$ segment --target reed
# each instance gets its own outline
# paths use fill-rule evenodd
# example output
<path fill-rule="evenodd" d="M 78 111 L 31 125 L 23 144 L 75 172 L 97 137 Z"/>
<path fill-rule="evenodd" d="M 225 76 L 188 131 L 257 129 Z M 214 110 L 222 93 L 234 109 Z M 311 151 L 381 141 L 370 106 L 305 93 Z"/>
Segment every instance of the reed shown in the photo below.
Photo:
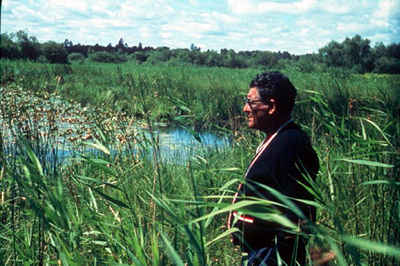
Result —
<path fill-rule="evenodd" d="M 266 219 L 272 219 L 267 211 L 274 203 L 259 200 L 247 201 L 245 205 L 231 205 L 230 200 L 262 135 L 246 129 L 241 116 L 242 96 L 246 94 L 248 81 L 260 70 L 237 70 L 217 68 L 187 68 L 122 64 L 118 66 L 101 64 L 73 65 L 69 67 L 2 60 L 1 114 L 0 171 L 0 261 L 7 265 L 32 264 L 68 264 L 199 265 L 235 265 L 241 255 L 231 247 L 225 222 L 227 212 L 233 209 L 257 212 Z M 318 206 L 318 222 L 310 225 L 310 245 L 334 250 L 337 255 L 334 265 L 394 265 L 399 263 L 400 211 L 399 135 L 400 131 L 399 98 L 400 77 L 395 75 L 350 75 L 342 72 L 304 74 L 287 69 L 286 73 L 298 88 L 299 95 L 294 117 L 310 135 L 320 159 L 321 169 L 317 179 L 309 185 L 316 195 L 316 201 L 308 203 Z M 160 122 L 184 126 L 194 134 L 201 128 L 212 128 L 230 136 L 232 141 L 228 150 L 207 150 L 180 163 L 165 161 L 158 152 L 157 134 L 146 135 L 132 124 L 141 125 L 154 130 Z M 276 202 L 290 206 L 295 201 L 276 192 Z M 72 128 L 62 128 L 59 123 L 62 119 L 76 125 Z M 67 160 L 61 155 L 63 150 L 71 150 L 75 153 Z"/>

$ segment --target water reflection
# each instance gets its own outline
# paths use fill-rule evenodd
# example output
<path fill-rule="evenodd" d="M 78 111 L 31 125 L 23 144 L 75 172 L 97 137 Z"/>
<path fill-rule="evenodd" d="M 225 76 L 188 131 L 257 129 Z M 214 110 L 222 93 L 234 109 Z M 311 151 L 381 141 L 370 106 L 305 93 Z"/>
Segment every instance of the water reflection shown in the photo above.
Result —
<path fill-rule="evenodd" d="M 160 153 L 162 159 L 170 162 L 175 160 L 184 161 L 193 156 L 194 155 L 201 155 L 207 152 L 212 151 L 221 151 L 228 147 L 230 142 L 228 136 L 219 136 L 210 132 L 198 132 L 197 138 L 190 132 L 181 128 L 177 128 L 173 129 L 163 130 L 156 133 L 159 139 Z"/>
<path fill-rule="evenodd" d="M 229 137 L 225 136 L 220 136 L 210 132 L 198 132 L 197 138 L 190 132 L 181 128 L 175 128 L 171 129 L 162 129 L 153 131 L 155 137 L 159 148 L 159 156 L 163 162 L 174 163 L 181 163 L 186 161 L 196 155 L 203 155 L 208 152 L 213 152 L 217 151 L 221 152 L 228 147 L 230 142 Z M 131 146 L 133 148 L 129 149 L 127 144 L 125 148 L 119 149 L 111 148 L 110 151 L 112 157 L 117 156 L 121 153 L 126 154 L 130 154 L 151 160 L 153 157 L 154 146 L 151 142 L 151 135 L 149 131 L 145 129 L 140 129 L 143 134 L 143 141 L 147 143 L 137 143 Z M 75 149 L 59 149 L 57 153 L 57 161 L 63 161 L 79 156 L 82 154 L 88 154 L 93 156 L 97 156 L 101 154 L 101 151 L 90 148 L 78 149 L 76 146 Z M 64 147 L 68 147 L 73 148 L 66 144 Z"/>
<path fill-rule="evenodd" d="M 67 101 L 57 94 L 43 95 L 37 95 L 18 87 L 0 88 L 1 102 L 8 103 L 0 108 L 0 156 L 4 155 L 8 158 L 16 158 L 23 149 L 23 147 L 18 148 L 18 144 L 24 137 L 30 143 L 35 154 L 39 157 L 41 162 L 64 163 L 66 158 L 73 158 L 82 154 L 96 154 L 100 153 L 84 143 L 94 141 L 108 135 L 106 143 L 113 142 L 115 146 L 109 147 L 112 156 L 124 153 L 134 153 L 134 155 L 147 156 L 152 153 L 152 148 L 159 147 L 161 159 L 174 162 L 185 160 L 196 154 L 200 155 L 208 151 L 225 149 L 229 143 L 229 138 L 208 132 L 194 132 L 180 128 L 157 128 L 154 132 L 158 141 L 154 144 L 151 140 L 150 133 L 144 123 L 125 113 L 104 110 L 100 107 L 87 106 L 83 108 L 79 103 Z"/>

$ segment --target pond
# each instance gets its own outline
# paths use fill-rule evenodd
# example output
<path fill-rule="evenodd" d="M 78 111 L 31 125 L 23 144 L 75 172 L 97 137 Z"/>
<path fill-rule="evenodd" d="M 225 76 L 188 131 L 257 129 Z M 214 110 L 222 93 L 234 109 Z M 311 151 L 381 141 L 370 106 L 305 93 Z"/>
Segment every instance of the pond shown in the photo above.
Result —
<path fill-rule="evenodd" d="M 42 151 L 43 159 L 53 161 L 54 156 L 58 162 L 62 162 L 66 159 L 76 156 L 80 153 L 88 153 L 96 154 L 96 150 L 82 144 L 93 142 L 95 138 L 99 140 L 98 128 L 113 136 L 110 143 L 114 143 L 110 150 L 112 155 L 129 152 L 144 156 L 152 156 L 153 147 L 157 146 L 161 160 L 173 163 L 182 162 L 196 155 L 200 155 L 212 151 L 221 151 L 229 146 L 230 140 L 228 136 L 222 136 L 209 132 L 195 132 L 179 127 L 170 128 L 160 127 L 153 130 L 153 135 L 157 141 L 157 145 L 152 143 L 148 125 L 125 114 L 117 114 L 97 108 L 88 106 L 84 107 L 75 102 L 70 102 L 57 95 L 49 95 L 45 97 L 39 97 L 19 88 L 6 89 L 0 88 L 3 103 L 7 103 L 4 108 L 0 108 L 0 135 L 3 145 L 2 150 L 8 154 L 15 154 L 13 144 L 17 138 L 15 131 L 22 132 L 34 139 L 35 143 L 46 147 Z"/>
<path fill-rule="evenodd" d="M 173 129 L 165 129 L 155 132 L 159 139 L 160 151 L 161 158 L 167 161 L 184 161 L 189 158 L 195 155 L 200 155 L 205 152 L 212 151 L 221 151 L 229 146 L 230 141 L 227 136 L 219 136 L 211 132 L 199 132 L 197 136 L 195 136 L 190 132 L 184 129 L 180 128 L 175 128 Z"/>
<path fill-rule="evenodd" d="M 190 132 L 182 128 L 163 128 L 152 131 L 157 142 L 160 157 L 163 162 L 174 163 L 180 164 L 197 155 L 201 156 L 208 152 L 221 152 L 228 148 L 231 141 L 228 136 L 223 136 L 210 132 L 199 132 L 196 137 Z M 128 145 L 117 148 L 119 149 L 113 148 L 110 149 L 111 156 L 115 156 L 119 153 L 131 153 L 140 156 L 145 156 L 151 160 L 154 147 L 151 143 L 151 135 L 148 129 L 141 128 L 139 129 L 144 141 L 148 143 L 147 145 L 140 145 L 143 143 L 137 143 L 133 145 L 133 149 L 129 149 Z M 86 154 L 99 155 L 101 151 L 90 148 L 83 149 L 79 148 L 75 149 L 65 141 L 57 151 L 58 160 L 64 161 L 63 160 L 79 156 L 79 154 Z"/>

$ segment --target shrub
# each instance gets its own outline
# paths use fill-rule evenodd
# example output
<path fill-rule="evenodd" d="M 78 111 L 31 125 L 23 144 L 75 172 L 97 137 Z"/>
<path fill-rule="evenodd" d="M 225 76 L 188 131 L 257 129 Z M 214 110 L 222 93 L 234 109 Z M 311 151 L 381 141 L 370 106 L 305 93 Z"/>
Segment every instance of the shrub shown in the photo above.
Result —
<path fill-rule="evenodd" d="M 38 63 L 49 63 L 49 62 L 45 56 L 44 55 L 40 55 L 37 60 Z"/>
<path fill-rule="evenodd" d="M 400 73 L 400 60 L 392 57 L 382 57 L 378 59 L 375 64 L 374 72 L 379 73 L 398 74 Z"/>
<path fill-rule="evenodd" d="M 68 63 L 67 58 L 68 55 L 66 50 L 62 44 L 57 43 L 53 41 L 45 42 L 42 46 L 42 50 L 44 55 L 50 63 L 61 63 L 63 64 Z"/>
<path fill-rule="evenodd" d="M 72 63 L 73 62 L 83 63 L 85 59 L 84 55 L 80 53 L 72 53 L 68 55 L 68 62 Z"/>
<path fill-rule="evenodd" d="M 98 51 L 100 52 L 95 52 L 91 54 L 89 56 L 92 61 L 108 63 L 117 63 L 126 62 L 127 60 L 127 59 L 126 55 L 118 53 L 112 53 L 104 51 Z"/>

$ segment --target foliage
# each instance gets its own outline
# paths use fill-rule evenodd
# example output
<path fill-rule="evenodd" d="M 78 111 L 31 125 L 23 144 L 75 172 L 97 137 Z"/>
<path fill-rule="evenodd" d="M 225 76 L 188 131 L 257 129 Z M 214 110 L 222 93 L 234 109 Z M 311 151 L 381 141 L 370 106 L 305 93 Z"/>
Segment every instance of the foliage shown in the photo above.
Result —
<path fill-rule="evenodd" d="M 18 46 L 13 40 L 13 34 L 2 33 L 0 36 L 1 39 L 0 44 L 0 50 L 1 58 L 17 59 L 20 58 L 20 51 Z"/>
<path fill-rule="evenodd" d="M 40 55 L 40 45 L 38 41 L 35 36 L 30 36 L 26 33 L 23 31 L 18 31 L 16 34 L 16 38 L 18 46 L 20 47 L 21 57 L 22 58 L 24 58 L 35 61 Z"/>
<path fill-rule="evenodd" d="M 72 63 L 73 62 L 83 63 L 85 59 L 84 55 L 80 53 L 70 53 L 68 56 L 68 62 Z"/>
<path fill-rule="evenodd" d="M 52 63 L 56 63 L 63 64 L 68 63 L 67 57 L 68 55 L 66 50 L 63 45 L 64 44 L 59 44 L 53 41 L 49 41 L 47 42 L 42 44 L 41 47 L 43 55 L 47 58 L 48 62 Z"/>
<path fill-rule="evenodd" d="M 319 50 L 319 54 L 322 58 L 322 62 L 326 63 L 328 67 L 344 67 L 352 70 L 357 73 L 373 72 L 384 73 L 400 73 L 396 67 L 399 57 L 400 46 L 396 44 L 392 44 L 387 47 L 385 47 L 383 43 L 379 43 L 373 48 L 371 48 L 369 39 L 363 39 L 360 35 L 356 35 L 352 38 L 347 38 L 341 43 L 332 40 L 330 43 Z M 396 68 L 389 69 L 382 66 L 386 63 Z"/>
<path fill-rule="evenodd" d="M 393 74 L 400 73 L 400 59 L 389 57 L 383 56 L 378 59 L 375 64 L 374 72 L 379 73 L 386 73 Z"/>
<path fill-rule="evenodd" d="M 281 52 L 263 51 L 241 51 L 237 52 L 231 49 L 223 49 L 219 51 L 209 50 L 203 51 L 193 43 L 187 48 L 170 49 L 169 47 L 143 47 L 142 43 L 129 47 L 121 37 L 115 46 L 110 43 L 106 46 L 98 45 L 89 45 L 73 44 L 71 40 L 66 39 L 63 44 L 57 44 L 52 41 L 40 44 L 35 37 L 29 35 L 23 31 L 11 34 L 3 33 L 1 37 L 2 41 L 0 48 L 2 58 L 37 60 L 40 55 L 44 55 L 50 63 L 67 63 L 65 52 L 69 55 L 79 53 L 85 57 L 89 57 L 96 62 L 107 62 L 118 63 L 133 59 L 137 64 L 147 63 L 151 65 L 161 64 L 174 65 L 193 65 L 214 67 L 280 69 L 291 67 L 303 72 L 324 72 L 330 68 L 343 68 L 354 73 L 367 73 L 371 72 L 392 74 L 399 73 L 398 64 L 400 57 L 400 44 L 393 43 L 386 46 L 381 42 L 372 47 L 369 40 L 357 35 L 351 38 L 347 37 L 343 42 L 332 41 L 320 49 L 318 53 L 299 55 L 293 55 L 285 51 Z"/>
<path fill-rule="evenodd" d="M 117 63 L 126 62 L 127 60 L 126 56 L 123 54 L 117 54 L 104 51 L 99 51 L 101 52 L 95 52 L 89 55 L 89 59 L 95 62 L 112 63 Z"/>
<path fill-rule="evenodd" d="M 240 259 L 240 252 L 232 248 L 225 225 L 227 211 L 238 209 L 270 219 L 271 202 L 250 199 L 245 205 L 230 205 L 231 199 L 262 135 L 247 130 L 242 114 L 242 96 L 246 95 L 249 82 L 260 70 L 213 67 L 146 65 L 129 62 L 118 64 L 86 62 L 82 64 L 40 64 L 27 61 L 1 60 L 0 118 L 0 261 L 4 264 L 78 264 L 191 265 L 236 265 Z M 307 66 L 293 66 L 288 58 L 283 61 L 283 71 L 299 90 L 293 117 L 309 134 L 320 159 L 321 168 L 317 181 L 306 184 L 315 195 L 315 201 L 309 202 L 318 208 L 318 224 L 308 223 L 310 245 L 335 252 L 336 258 L 332 265 L 399 265 L 400 215 L 399 156 L 400 138 L 400 75 L 354 74 L 342 68 L 329 67 L 322 72 L 305 72 Z M 162 161 L 155 122 L 183 125 L 195 135 L 201 129 L 220 129 L 222 134 L 228 134 L 232 141 L 228 149 L 205 149 L 201 155 L 188 157 L 187 162 L 174 157 L 170 162 Z M 277 203 L 291 207 L 294 200 L 275 192 Z M 150 135 L 143 134 L 140 124 L 149 129 Z M 298 61 L 307 65 L 308 57 Z M 71 160 L 63 160 L 64 151 Z M 285 220 L 273 212 L 275 219 Z M 65 126 L 65 121 L 75 121 Z"/>

